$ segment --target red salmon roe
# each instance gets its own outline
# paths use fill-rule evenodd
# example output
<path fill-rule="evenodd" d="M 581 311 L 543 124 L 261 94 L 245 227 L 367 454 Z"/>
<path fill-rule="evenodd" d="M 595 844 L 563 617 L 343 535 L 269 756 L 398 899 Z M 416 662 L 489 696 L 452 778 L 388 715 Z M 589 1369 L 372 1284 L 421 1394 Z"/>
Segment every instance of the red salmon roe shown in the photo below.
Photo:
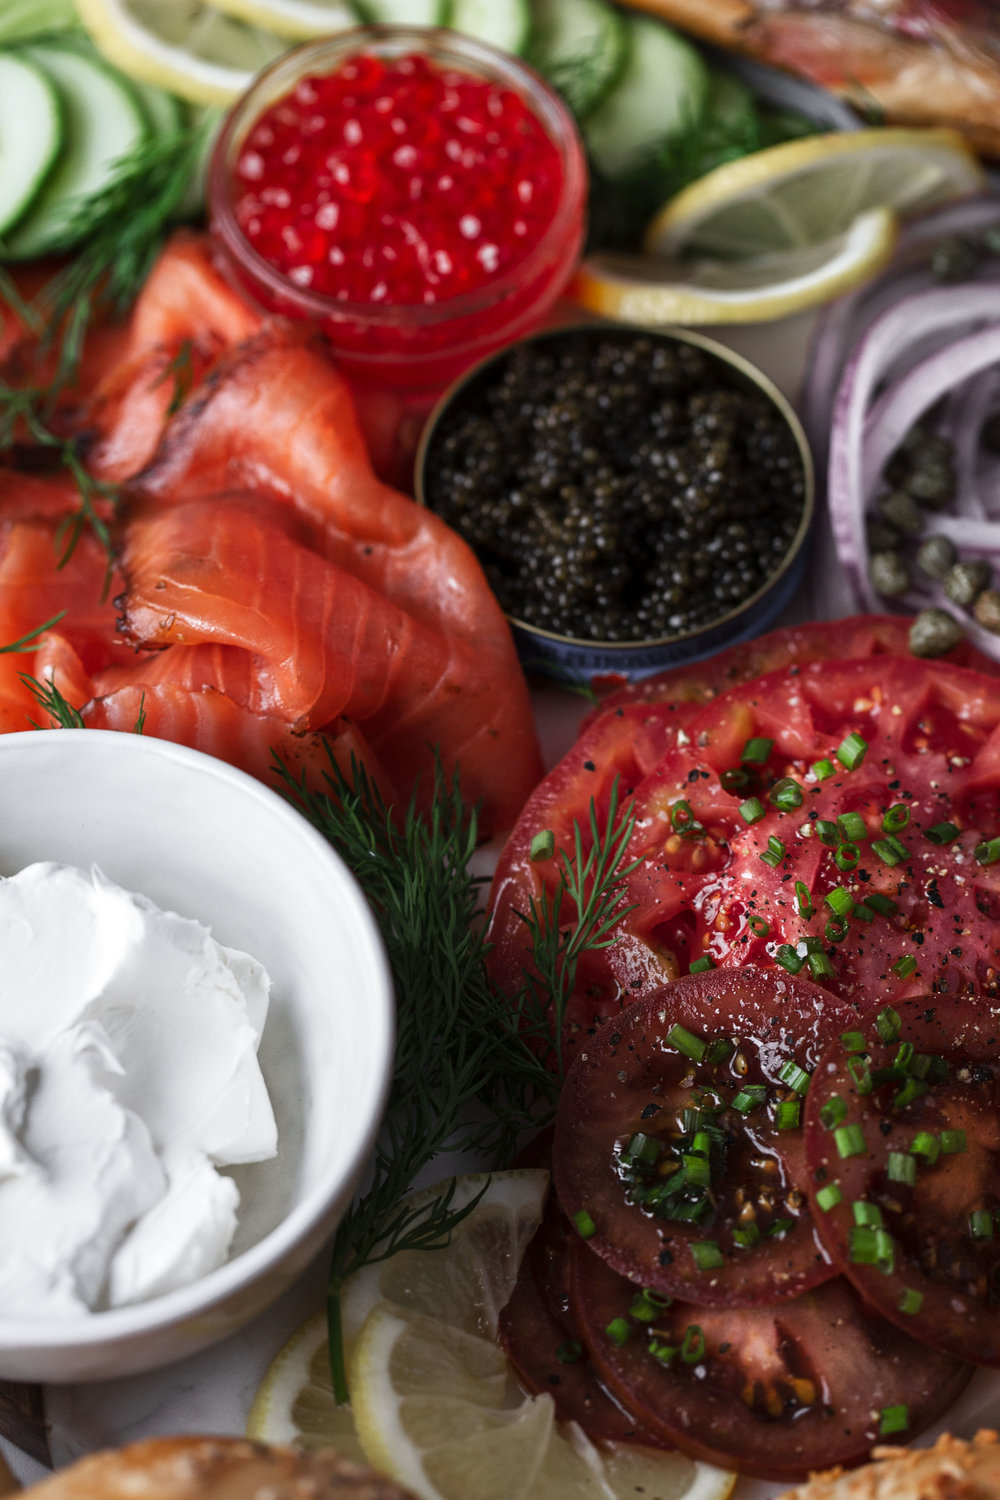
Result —
<path fill-rule="evenodd" d="M 434 304 L 480 288 L 524 260 L 553 220 L 564 184 L 560 152 L 521 97 L 514 90 L 471 74 L 437 68 L 419 53 L 388 60 L 362 52 L 327 76 L 308 76 L 262 114 L 246 138 L 235 163 L 234 214 L 251 247 L 298 286 L 345 302 L 388 305 Z"/>

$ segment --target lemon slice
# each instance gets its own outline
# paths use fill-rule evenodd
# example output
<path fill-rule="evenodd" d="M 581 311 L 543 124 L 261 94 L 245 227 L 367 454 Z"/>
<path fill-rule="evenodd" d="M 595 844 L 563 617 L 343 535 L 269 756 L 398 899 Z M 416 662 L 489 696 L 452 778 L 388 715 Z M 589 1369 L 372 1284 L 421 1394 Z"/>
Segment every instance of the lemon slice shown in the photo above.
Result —
<path fill-rule="evenodd" d="M 353 5 L 346 0 L 207 0 L 212 8 L 245 22 L 293 40 L 303 40 L 332 33 L 361 24 L 361 18 Z"/>
<path fill-rule="evenodd" d="M 858 216 L 880 207 L 906 216 L 986 189 L 984 170 L 958 134 L 947 130 L 877 130 L 813 136 L 781 144 L 720 166 L 672 198 L 654 218 L 645 235 L 644 250 L 655 256 L 743 258 L 826 244 L 847 233 Z"/>
<path fill-rule="evenodd" d="M 896 237 L 896 218 L 890 209 L 878 208 L 859 215 L 843 233 L 826 242 L 734 260 L 712 259 L 687 260 L 604 255 L 591 256 L 582 263 L 570 288 L 572 296 L 586 308 L 601 315 L 639 324 L 711 324 L 765 321 L 780 318 L 831 299 L 866 280 L 890 258 Z"/>
<path fill-rule="evenodd" d="M 80 16 L 103 55 L 132 78 L 164 88 L 189 101 L 202 104 L 227 104 L 247 88 L 255 74 L 288 48 L 288 38 L 232 18 L 197 0 L 76 0 Z"/>
<path fill-rule="evenodd" d="M 349 1405 L 338 1405 L 333 1395 L 330 1373 L 326 1316 L 319 1312 L 299 1328 L 275 1358 L 257 1392 L 247 1421 L 246 1435 L 254 1441 L 294 1445 L 308 1450 L 335 1447 L 343 1456 L 364 1463 L 364 1455 L 356 1434 L 352 1409 Z"/>
<path fill-rule="evenodd" d="M 512 1384 L 503 1355 L 494 1343 L 421 1315 L 403 1316 L 383 1303 L 370 1314 L 355 1348 L 350 1370 L 357 1427 L 368 1461 L 425 1500 L 466 1500 L 473 1495 L 508 1500 L 635 1500 L 727 1500 L 736 1476 L 677 1454 L 615 1444 L 610 1450 L 597 1450 L 576 1428 L 559 1428 L 551 1396 L 525 1397 Z"/>

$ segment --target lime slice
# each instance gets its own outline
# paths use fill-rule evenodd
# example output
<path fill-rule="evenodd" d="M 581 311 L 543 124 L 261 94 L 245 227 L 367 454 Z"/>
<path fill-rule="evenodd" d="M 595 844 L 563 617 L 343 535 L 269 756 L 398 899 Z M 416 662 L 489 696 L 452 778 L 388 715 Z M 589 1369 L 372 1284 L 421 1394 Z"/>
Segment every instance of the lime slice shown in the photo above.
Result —
<path fill-rule="evenodd" d="M 687 260 L 603 255 L 589 257 L 581 265 L 571 286 L 571 294 L 586 308 L 601 315 L 639 324 L 710 324 L 769 321 L 825 302 L 863 282 L 887 261 L 895 244 L 896 221 L 892 211 L 881 207 L 860 215 L 843 234 L 821 243 L 733 260 L 721 259 Z"/>
<path fill-rule="evenodd" d="M 236 20 L 197 0 L 77 0 L 80 16 L 104 56 L 132 78 L 166 89 L 196 104 L 229 103 L 247 88 L 255 74 L 287 49 L 289 40 L 271 31 Z"/>
<path fill-rule="evenodd" d="M 207 0 L 211 8 L 256 27 L 263 28 L 279 36 L 294 40 L 303 40 L 330 34 L 361 24 L 361 16 L 349 0 Z"/>
<path fill-rule="evenodd" d="M 888 208 L 902 217 L 984 190 L 985 172 L 959 135 L 948 130 L 870 130 L 813 136 L 785 143 L 722 165 L 671 199 L 651 222 L 643 246 L 650 255 L 666 257 L 741 259 L 827 244 L 846 234 L 858 217 L 875 208 Z"/>

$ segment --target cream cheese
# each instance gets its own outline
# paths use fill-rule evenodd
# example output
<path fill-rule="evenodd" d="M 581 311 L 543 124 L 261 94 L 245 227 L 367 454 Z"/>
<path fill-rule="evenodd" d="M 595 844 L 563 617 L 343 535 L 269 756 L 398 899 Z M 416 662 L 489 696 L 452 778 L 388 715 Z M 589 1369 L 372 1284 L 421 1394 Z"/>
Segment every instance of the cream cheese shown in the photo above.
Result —
<path fill-rule="evenodd" d="M 275 1156 L 277 1128 L 256 1055 L 268 1008 L 269 979 L 263 967 L 247 954 L 221 946 L 201 923 L 170 913 L 108 881 L 101 873 L 47 863 L 33 865 L 0 883 L 0 1301 L 4 1317 L 59 1317 L 141 1301 L 189 1284 L 225 1262 L 235 1230 L 239 1193 L 235 1183 L 215 1169 Z"/>

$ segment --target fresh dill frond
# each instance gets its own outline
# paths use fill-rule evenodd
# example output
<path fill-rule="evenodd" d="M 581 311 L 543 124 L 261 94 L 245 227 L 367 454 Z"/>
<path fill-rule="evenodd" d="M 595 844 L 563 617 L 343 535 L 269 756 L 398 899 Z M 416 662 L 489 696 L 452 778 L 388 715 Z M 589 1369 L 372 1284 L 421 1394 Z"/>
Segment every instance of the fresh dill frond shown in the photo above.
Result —
<path fill-rule="evenodd" d="M 35 729 L 54 728 L 86 728 L 85 723 L 79 711 L 74 708 L 51 680 L 42 682 L 26 673 L 21 673 L 20 678 L 30 690 L 41 707 L 50 715 L 51 723 L 46 726 L 30 721 Z"/>
<path fill-rule="evenodd" d="M 153 384 L 154 389 L 164 384 L 169 380 L 173 379 L 173 389 L 166 413 L 167 417 L 175 415 L 190 393 L 194 378 L 194 371 L 192 359 L 193 349 L 193 341 L 189 338 L 185 338 L 178 348 L 177 352 Z"/>
<path fill-rule="evenodd" d="M 334 1245 L 327 1305 L 333 1390 L 338 1401 L 348 1400 L 340 1309 L 340 1291 L 349 1274 L 404 1249 L 442 1247 L 464 1214 L 452 1209 L 448 1192 L 413 1215 L 400 1204 L 415 1175 L 443 1150 L 473 1152 L 492 1167 L 507 1164 L 522 1129 L 550 1118 L 560 1081 L 547 1063 L 557 1044 L 554 1034 L 539 1045 L 544 1018 L 551 1029 L 554 1012 L 545 1011 L 541 987 L 554 974 L 564 996 L 569 994 L 578 957 L 588 945 L 609 942 L 624 877 L 614 869 L 628 840 L 632 820 L 618 824 L 615 804 L 602 831 L 592 810 L 593 848 L 584 856 L 582 842 L 564 859 L 559 882 L 559 910 L 568 902 L 575 916 L 541 925 L 536 940 L 537 979 L 529 997 L 504 996 L 489 983 L 481 881 L 468 870 L 477 840 L 477 815 L 463 802 L 457 774 L 450 782 L 437 764 L 428 812 L 412 801 L 402 816 L 387 806 L 362 767 L 354 762 L 348 779 L 329 753 L 328 792 L 316 793 L 275 757 L 283 793 L 329 841 L 353 871 L 377 918 L 393 974 L 397 1003 L 397 1034 L 393 1080 L 383 1128 L 376 1146 L 370 1181 L 340 1224 Z"/>
<path fill-rule="evenodd" d="M 0 654 L 4 654 L 33 651 L 36 647 L 39 637 L 62 620 L 67 612 L 64 608 L 45 622 L 26 633 L 14 641 L 0 647 Z"/>

